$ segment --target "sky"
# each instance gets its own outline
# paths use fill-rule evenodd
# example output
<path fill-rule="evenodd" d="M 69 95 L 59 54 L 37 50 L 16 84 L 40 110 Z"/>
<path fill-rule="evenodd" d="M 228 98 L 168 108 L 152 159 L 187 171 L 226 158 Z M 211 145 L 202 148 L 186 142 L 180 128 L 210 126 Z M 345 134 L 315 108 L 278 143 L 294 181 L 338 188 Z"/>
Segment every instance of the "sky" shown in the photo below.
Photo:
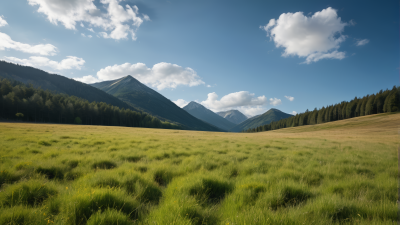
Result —
<path fill-rule="evenodd" d="M 163 95 L 181 107 L 191 101 L 195 101 L 216 112 L 237 109 L 249 117 L 264 113 L 271 108 L 294 114 L 372 94 L 399 85 L 399 1 L 331 1 L 317 0 L 299 1 L 295 0 L 267 1 L 205 0 L 199 1 L 185 0 L 14 0 L 0 2 L 0 60 L 31 66 L 83 82 L 90 83 L 116 79 L 130 75 Z"/>

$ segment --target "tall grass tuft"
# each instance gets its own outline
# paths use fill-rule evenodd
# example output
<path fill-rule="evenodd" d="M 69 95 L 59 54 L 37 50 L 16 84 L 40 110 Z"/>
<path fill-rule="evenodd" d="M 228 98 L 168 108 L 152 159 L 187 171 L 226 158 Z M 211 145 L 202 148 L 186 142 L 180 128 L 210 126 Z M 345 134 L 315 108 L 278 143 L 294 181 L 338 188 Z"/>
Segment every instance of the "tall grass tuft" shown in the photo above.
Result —
<path fill-rule="evenodd" d="M 87 222 L 87 225 L 128 225 L 132 224 L 132 223 L 129 217 L 125 214 L 117 210 L 113 209 L 105 209 L 107 210 L 97 212 L 93 215 L 91 216 Z"/>
<path fill-rule="evenodd" d="M 38 167 L 36 170 L 37 173 L 45 175 L 47 179 L 55 179 L 62 180 L 64 177 L 64 173 L 62 169 L 57 167 L 53 167 L 55 166 L 48 168 Z"/>
<path fill-rule="evenodd" d="M 91 192 L 88 192 L 76 195 L 72 197 L 71 201 L 66 202 L 63 207 L 64 211 L 64 217 L 67 218 L 67 224 L 86 224 L 88 220 L 94 213 L 103 211 L 109 209 L 114 209 L 119 211 L 125 215 L 132 219 L 136 219 L 138 216 L 137 210 L 139 207 L 140 203 L 134 200 L 127 195 L 123 192 L 118 190 L 113 191 L 105 189 L 95 189 Z"/>
<path fill-rule="evenodd" d="M 34 206 L 39 205 L 45 200 L 52 196 L 56 195 L 57 191 L 51 183 L 46 183 L 40 180 L 28 180 L 30 181 L 23 182 L 16 184 L 11 185 L 4 191 L 0 192 L 0 201 L 2 205 L 10 206 L 19 205 L 25 205 Z"/>
<path fill-rule="evenodd" d="M 92 168 L 95 169 L 112 169 L 118 166 L 117 165 L 117 164 L 111 161 L 107 160 L 103 160 L 92 164 Z"/>

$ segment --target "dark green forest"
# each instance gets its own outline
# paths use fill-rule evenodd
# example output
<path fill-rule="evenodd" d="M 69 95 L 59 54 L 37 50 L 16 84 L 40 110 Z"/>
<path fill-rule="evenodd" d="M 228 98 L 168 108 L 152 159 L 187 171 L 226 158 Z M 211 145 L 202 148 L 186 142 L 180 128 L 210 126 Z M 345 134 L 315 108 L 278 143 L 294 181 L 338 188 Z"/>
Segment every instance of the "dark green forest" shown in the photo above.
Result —
<path fill-rule="evenodd" d="M 15 120 L 27 122 L 40 122 L 51 123 L 74 124 L 97 125 L 116 126 L 139 127 L 155 128 L 178 129 L 182 129 L 178 125 L 162 121 L 146 113 L 133 111 L 129 109 L 120 108 L 103 102 L 90 102 L 87 100 L 65 94 L 57 94 L 51 91 L 33 87 L 33 85 L 26 85 L 17 81 L 5 79 L 0 80 L 0 91 L 1 95 L 0 102 L 0 118 L 11 120 Z"/>
<path fill-rule="evenodd" d="M 312 111 L 307 110 L 303 113 L 297 114 L 296 116 L 274 121 L 269 124 L 242 131 L 243 132 L 259 132 L 280 129 L 280 128 L 293 127 L 305 125 L 321 124 L 322 123 L 346 119 L 361 116 L 381 113 L 394 112 L 400 111 L 400 87 L 393 86 L 392 90 L 382 90 L 375 94 L 365 96 L 362 98 L 355 97 L 351 102 L 346 101 L 318 109 L 316 108 Z"/>

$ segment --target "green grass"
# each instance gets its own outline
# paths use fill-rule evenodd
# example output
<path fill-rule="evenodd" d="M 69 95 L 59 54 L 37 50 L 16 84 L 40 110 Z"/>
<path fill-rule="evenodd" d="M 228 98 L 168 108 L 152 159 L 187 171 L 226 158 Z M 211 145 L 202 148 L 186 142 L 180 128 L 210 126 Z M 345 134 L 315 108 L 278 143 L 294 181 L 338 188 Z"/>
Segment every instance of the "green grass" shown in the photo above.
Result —
<path fill-rule="evenodd" d="M 399 144 L 398 134 L 400 113 L 368 116 L 317 125 L 291 128 L 259 133 L 221 133 L 114 127 L 10 123 L 0 123 L 0 224 L 197 224 L 393 224 L 397 222 L 397 189 L 398 169 L 397 148 Z"/>

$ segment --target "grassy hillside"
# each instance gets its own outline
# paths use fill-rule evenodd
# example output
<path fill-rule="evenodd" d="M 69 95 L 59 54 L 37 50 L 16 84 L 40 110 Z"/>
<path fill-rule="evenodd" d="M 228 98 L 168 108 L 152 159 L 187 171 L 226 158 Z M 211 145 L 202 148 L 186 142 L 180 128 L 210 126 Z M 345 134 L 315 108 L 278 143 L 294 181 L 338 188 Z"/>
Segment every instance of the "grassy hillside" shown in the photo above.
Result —
<path fill-rule="evenodd" d="M 0 123 L 0 184 L 0 225 L 12 222 L 30 224 L 118 224 L 161 224 L 362 224 L 394 224 L 397 220 L 397 190 L 398 168 L 397 149 L 399 145 L 398 133 L 400 121 L 400 113 L 365 116 L 317 125 L 313 125 L 256 133 L 224 133 L 133 128 L 92 126 L 9 123 Z"/>
<path fill-rule="evenodd" d="M 264 113 L 264 114 L 253 117 L 246 120 L 241 123 L 230 129 L 230 131 L 236 132 L 240 132 L 244 130 L 247 130 L 251 128 L 255 128 L 264 125 L 268 124 L 274 121 L 278 121 L 282 119 L 288 118 L 293 116 L 293 115 L 285 113 L 279 110 L 273 108 Z"/>

